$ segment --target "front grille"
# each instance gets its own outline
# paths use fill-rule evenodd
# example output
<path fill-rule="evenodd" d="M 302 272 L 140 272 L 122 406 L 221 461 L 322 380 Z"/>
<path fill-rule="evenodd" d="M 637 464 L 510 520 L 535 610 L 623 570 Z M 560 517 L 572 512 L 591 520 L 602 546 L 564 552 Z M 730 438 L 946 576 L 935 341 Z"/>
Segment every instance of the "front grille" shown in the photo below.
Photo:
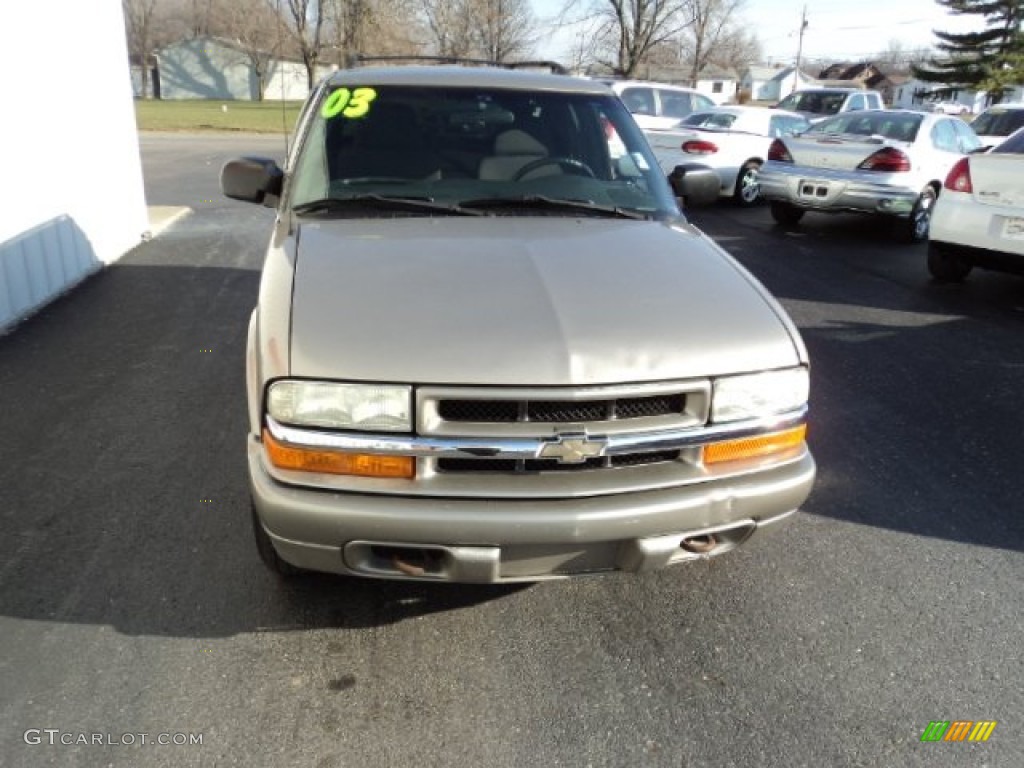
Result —
<path fill-rule="evenodd" d="M 650 396 L 579 401 L 557 400 L 499 400 L 445 399 L 438 402 L 438 416 L 447 422 L 502 423 L 532 422 L 537 423 L 575 423 L 631 419 L 678 415 L 685 411 L 686 399 L 685 394 L 664 394 Z"/>
<path fill-rule="evenodd" d="M 680 450 L 627 454 L 622 456 L 589 458 L 585 462 L 574 464 L 561 463 L 554 459 L 530 459 L 524 460 L 488 459 L 438 459 L 437 470 L 443 473 L 483 473 L 528 474 L 547 472 L 567 472 L 609 468 L 642 466 L 679 460 Z"/>

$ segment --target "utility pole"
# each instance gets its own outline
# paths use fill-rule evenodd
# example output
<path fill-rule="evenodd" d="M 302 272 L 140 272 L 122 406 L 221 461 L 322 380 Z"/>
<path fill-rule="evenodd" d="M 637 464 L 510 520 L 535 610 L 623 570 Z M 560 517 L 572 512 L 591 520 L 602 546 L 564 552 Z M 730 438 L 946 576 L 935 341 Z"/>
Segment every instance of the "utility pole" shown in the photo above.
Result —
<path fill-rule="evenodd" d="M 799 36 L 798 49 L 796 59 L 796 63 L 791 93 L 796 91 L 799 80 L 802 55 L 802 48 L 805 29 L 808 25 L 806 4 L 803 8 L 799 32 Z"/>

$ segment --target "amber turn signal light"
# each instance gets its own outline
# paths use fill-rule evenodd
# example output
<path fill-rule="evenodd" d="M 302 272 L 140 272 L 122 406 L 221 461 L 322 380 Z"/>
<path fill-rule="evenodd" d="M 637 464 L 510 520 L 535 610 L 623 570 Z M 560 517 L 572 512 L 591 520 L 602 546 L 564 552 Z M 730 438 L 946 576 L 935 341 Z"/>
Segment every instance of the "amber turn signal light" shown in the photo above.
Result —
<path fill-rule="evenodd" d="M 367 477 L 411 479 L 415 477 L 415 461 L 414 457 L 354 453 L 313 449 L 286 445 L 276 441 L 265 428 L 262 437 L 267 454 L 272 464 L 279 469 L 308 472 Z"/>
<path fill-rule="evenodd" d="M 710 444 L 704 447 L 703 460 L 705 465 L 709 465 L 745 459 L 767 457 L 799 446 L 804 442 L 806 435 L 806 424 L 802 424 L 797 427 L 774 433 Z"/>

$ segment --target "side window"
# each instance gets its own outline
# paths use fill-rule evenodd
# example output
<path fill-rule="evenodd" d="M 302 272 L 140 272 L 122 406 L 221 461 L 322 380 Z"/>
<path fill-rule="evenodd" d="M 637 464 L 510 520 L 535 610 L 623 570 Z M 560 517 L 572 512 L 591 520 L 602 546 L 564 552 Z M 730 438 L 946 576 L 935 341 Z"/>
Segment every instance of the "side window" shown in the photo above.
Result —
<path fill-rule="evenodd" d="M 966 154 L 971 152 L 981 147 L 982 145 L 980 140 L 975 133 L 967 124 L 959 120 L 951 122 L 957 135 L 960 151 Z"/>
<path fill-rule="evenodd" d="M 867 108 L 865 98 L 862 94 L 855 94 L 849 98 L 847 109 L 852 111 L 855 110 L 862 110 Z"/>
<path fill-rule="evenodd" d="M 643 115 L 655 115 L 656 111 L 655 106 L 653 90 L 649 88 L 637 87 L 625 88 L 621 95 L 621 99 L 631 113 Z"/>
<path fill-rule="evenodd" d="M 690 94 L 684 92 L 680 92 L 664 90 L 659 90 L 658 95 L 661 102 L 661 116 L 667 117 L 682 118 L 690 114 L 693 110 Z"/>
<path fill-rule="evenodd" d="M 771 117 L 770 121 L 769 136 L 776 137 L 791 136 L 806 130 L 808 124 L 805 121 L 786 116 L 780 116 L 776 115 Z"/>
<path fill-rule="evenodd" d="M 712 108 L 716 105 L 713 100 L 701 94 L 693 94 L 692 97 L 694 104 L 694 109 L 707 109 Z M 713 91 L 717 93 L 720 91 Z"/>
<path fill-rule="evenodd" d="M 880 94 L 873 92 L 865 95 L 867 102 L 867 109 L 884 109 Z"/>
<path fill-rule="evenodd" d="M 956 132 L 950 120 L 942 120 L 935 125 L 931 132 L 931 137 L 934 148 L 944 151 L 955 153 L 960 153 Z"/>

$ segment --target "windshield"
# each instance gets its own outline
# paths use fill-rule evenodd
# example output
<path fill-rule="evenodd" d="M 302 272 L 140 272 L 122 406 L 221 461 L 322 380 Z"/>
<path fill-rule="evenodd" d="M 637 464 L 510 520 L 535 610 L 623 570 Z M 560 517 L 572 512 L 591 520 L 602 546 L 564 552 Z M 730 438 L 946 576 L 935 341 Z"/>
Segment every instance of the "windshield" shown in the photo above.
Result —
<path fill-rule="evenodd" d="M 361 198 L 366 203 L 378 198 L 402 198 L 456 205 L 486 200 L 492 214 L 515 215 L 514 205 L 493 206 L 494 200 L 528 201 L 523 210 L 535 215 L 571 215 L 572 207 L 564 205 L 538 205 L 539 198 L 580 203 L 655 217 L 678 216 L 678 208 L 667 182 L 635 122 L 615 95 L 498 89 L 396 86 L 339 88 L 326 94 L 315 111 L 295 165 L 289 201 L 293 208 L 316 201 Z M 375 215 L 369 205 L 347 207 L 360 215 Z M 326 206 L 307 206 L 307 210 L 326 211 Z M 380 215 L 387 215 L 390 206 L 383 205 Z M 422 205 L 422 215 L 429 215 L 430 208 Z"/>
<path fill-rule="evenodd" d="M 829 115 L 838 114 L 847 96 L 845 92 L 832 92 L 798 91 L 785 98 L 778 104 L 778 108 L 793 111 Z"/>
<path fill-rule="evenodd" d="M 986 111 L 977 117 L 971 124 L 976 134 L 991 136 L 1008 136 L 1017 129 L 1024 125 L 1024 108 L 1013 110 L 994 109 Z"/>
<path fill-rule="evenodd" d="M 804 133 L 809 136 L 817 134 L 838 134 L 860 136 L 879 136 L 897 141 L 914 142 L 922 121 L 921 115 L 885 111 L 868 111 L 866 112 L 852 112 L 833 117 L 814 125 Z"/>

